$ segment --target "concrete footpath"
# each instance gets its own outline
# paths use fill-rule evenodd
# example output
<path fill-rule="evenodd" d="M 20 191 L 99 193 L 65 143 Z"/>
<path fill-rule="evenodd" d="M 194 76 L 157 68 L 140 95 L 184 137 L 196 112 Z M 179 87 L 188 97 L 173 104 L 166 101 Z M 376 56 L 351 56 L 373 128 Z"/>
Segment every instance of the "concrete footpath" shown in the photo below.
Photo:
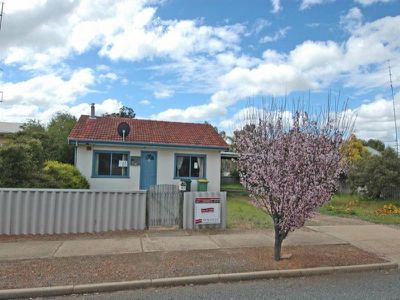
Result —
<path fill-rule="evenodd" d="M 100 238 L 92 239 L 88 238 L 71 240 L 44 240 L 36 241 L 0 242 L 0 261 L 12 260 L 48 258 L 83 256 L 90 256 L 163 251 L 179 251 L 254 247 L 273 246 L 274 239 L 272 230 L 264 230 L 260 231 L 228 232 L 213 234 L 208 234 L 192 233 L 184 231 L 164 231 L 150 232 L 142 236 L 129 236 L 110 238 Z M 320 245 L 343 244 L 347 242 L 328 234 L 306 228 L 304 228 L 291 234 L 285 241 L 285 245 Z"/>
<path fill-rule="evenodd" d="M 9 260 L 86 256 L 134 253 L 140 253 L 162 251 L 179 251 L 234 248 L 273 246 L 274 236 L 271 230 L 237 232 L 227 231 L 215 234 L 183 231 L 152 231 L 140 236 L 128 236 L 108 238 L 86 238 L 70 240 L 44 240 L 9 242 L 0 242 L 0 261 Z M 284 246 L 310 245 L 351 244 L 366 251 L 371 252 L 395 262 L 400 263 L 400 228 L 368 223 L 353 225 L 346 224 L 323 226 L 307 226 L 290 234 L 284 242 Z"/>

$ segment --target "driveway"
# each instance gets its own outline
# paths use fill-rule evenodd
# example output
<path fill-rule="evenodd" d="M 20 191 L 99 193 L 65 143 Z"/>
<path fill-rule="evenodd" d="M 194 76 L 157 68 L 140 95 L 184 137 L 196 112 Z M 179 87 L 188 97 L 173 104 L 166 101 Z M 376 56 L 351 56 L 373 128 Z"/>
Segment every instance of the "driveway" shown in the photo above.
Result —
<path fill-rule="evenodd" d="M 309 222 L 309 226 L 306 227 L 317 232 L 322 233 L 351 244 L 366 251 L 375 253 L 398 263 L 400 263 L 400 228 L 393 226 L 381 225 L 351 218 L 344 218 L 322 215 L 318 214 L 314 219 Z"/>
<path fill-rule="evenodd" d="M 343 225 L 370 225 L 375 223 L 373 223 L 361 220 L 356 218 L 346 217 L 341 217 L 326 215 L 318 213 L 316 213 L 315 217 L 306 223 L 306 225 L 313 226 L 322 226 Z"/>

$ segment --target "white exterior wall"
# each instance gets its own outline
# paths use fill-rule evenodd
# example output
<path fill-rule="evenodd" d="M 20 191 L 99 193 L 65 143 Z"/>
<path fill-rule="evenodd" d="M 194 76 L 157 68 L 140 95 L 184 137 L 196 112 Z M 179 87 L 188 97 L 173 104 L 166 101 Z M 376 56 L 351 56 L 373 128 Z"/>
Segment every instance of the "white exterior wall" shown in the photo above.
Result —
<path fill-rule="evenodd" d="M 175 153 L 188 154 L 197 154 L 206 155 L 206 177 L 209 181 L 208 186 L 208 191 L 220 191 L 220 177 L 221 159 L 220 151 L 216 150 L 198 150 L 178 148 L 158 148 L 152 147 L 140 148 L 136 147 L 104 146 L 91 146 L 91 150 L 87 150 L 85 146 L 78 146 L 76 153 L 76 166 L 84 176 L 88 179 L 91 189 L 100 190 L 139 190 L 140 182 L 140 166 L 129 166 L 129 178 L 92 178 L 93 151 L 97 150 L 116 151 L 129 151 L 131 156 L 140 156 L 142 151 L 153 151 L 157 152 L 157 184 L 178 184 L 179 179 L 174 179 L 174 173 Z M 191 187 L 192 191 L 197 191 L 197 181 L 193 179 Z"/>

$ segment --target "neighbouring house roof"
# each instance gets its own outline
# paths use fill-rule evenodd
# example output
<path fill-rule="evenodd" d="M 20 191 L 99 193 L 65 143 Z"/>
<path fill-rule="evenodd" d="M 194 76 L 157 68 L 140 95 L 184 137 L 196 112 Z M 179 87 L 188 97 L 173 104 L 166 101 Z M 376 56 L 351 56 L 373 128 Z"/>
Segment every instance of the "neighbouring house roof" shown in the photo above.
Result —
<path fill-rule="evenodd" d="M 91 118 L 86 115 L 82 115 L 69 135 L 68 139 L 71 144 L 77 143 L 120 144 L 143 145 L 180 146 L 187 146 L 195 148 L 208 148 L 225 150 L 229 147 L 222 137 L 218 134 L 210 124 L 186 123 L 149 120 L 113 117 L 112 116 Z M 118 125 L 123 122 L 129 123 L 130 128 L 130 132 L 124 141 L 118 134 L 117 129 Z"/>
<path fill-rule="evenodd" d="M 6 122 L 0 122 L 0 134 L 10 134 L 15 133 L 21 130 L 21 128 L 19 128 L 23 125 L 22 123 Z"/>
<path fill-rule="evenodd" d="M 367 146 L 365 146 L 365 149 L 372 155 L 377 156 L 381 156 L 382 154 L 377 150 L 371 147 Z"/>

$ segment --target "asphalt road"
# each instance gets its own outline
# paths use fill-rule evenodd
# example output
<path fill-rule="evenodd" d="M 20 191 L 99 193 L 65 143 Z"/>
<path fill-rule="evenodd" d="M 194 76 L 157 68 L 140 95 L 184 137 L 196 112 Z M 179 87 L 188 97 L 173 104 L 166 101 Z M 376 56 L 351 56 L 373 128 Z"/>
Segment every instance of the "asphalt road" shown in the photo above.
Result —
<path fill-rule="evenodd" d="M 257 281 L 227 283 L 193 286 L 126 291 L 121 292 L 87 295 L 71 296 L 51 298 L 56 300 L 99 299 L 147 299 L 151 300 L 164 299 L 180 299 L 184 300 L 197 299 L 301 299 L 400 299 L 400 270 L 393 270 L 391 271 L 385 271 L 328 275 L 286 279 L 263 280 Z"/>

